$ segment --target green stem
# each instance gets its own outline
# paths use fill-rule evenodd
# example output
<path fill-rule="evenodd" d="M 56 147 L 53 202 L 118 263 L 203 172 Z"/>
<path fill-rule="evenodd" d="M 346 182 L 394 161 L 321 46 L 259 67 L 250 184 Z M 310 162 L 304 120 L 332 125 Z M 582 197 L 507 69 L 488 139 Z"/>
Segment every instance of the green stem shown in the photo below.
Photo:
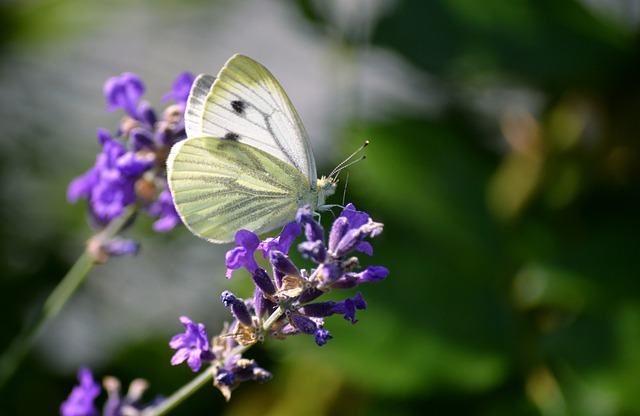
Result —
<path fill-rule="evenodd" d="M 38 318 L 34 324 L 29 327 L 25 327 L 19 335 L 15 337 L 8 348 L 0 358 L 0 388 L 4 385 L 14 373 L 21 361 L 29 351 L 34 342 L 42 332 L 48 322 L 50 322 L 59 312 L 63 306 L 81 284 L 94 263 L 92 257 L 88 251 L 84 251 L 63 279 L 49 296 L 45 302 Z"/>
<path fill-rule="evenodd" d="M 41 334 L 46 326 L 54 319 L 63 307 L 84 281 L 89 272 L 95 263 L 95 258 L 88 244 L 86 249 L 45 301 L 34 323 L 23 328 L 22 332 L 17 335 L 0 357 L 0 389 L 5 385 L 15 372 L 19 365 L 31 348 L 33 344 Z M 122 216 L 114 220 L 98 234 L 89 241 L 106 241 L 119 233 L 135 212 L 135 207 L 129 207 Z"/>
<path fill-rule="evenodd" d="M 213 371 L 218 367 L 215 363 L 206 370 L 201 373 L 190 382 L 171 395 L 157 406 L 149 409 L 143 413 L 143 416 L 157 416 L 164 415 L 175 407 L 201 387 L 210 379 L 213 384 Z M 293 301 L 289 301 L 275 310 L 271 316 L 265 321 L 261 329 L 265 334 L 284 312 L 286 308 Z M 216 360 L 223 363 L 227 357 L 233 356 L 238 354 L 242 354 L 255 344 L 248 345 L 239 345 L 224 356 Z"/>
<path fill-rule="evenodd" d="M 192 380 L 170 396 L 164 400 L 157 406 L 149 409 L 149 411 L 145 411 L 141 414 L 145 416 L 158 416 L 166 414 L 197 390 L 208 382 L 213 383 L 213 372 L 216 366 L 211 366 L 199 374 Z"/>

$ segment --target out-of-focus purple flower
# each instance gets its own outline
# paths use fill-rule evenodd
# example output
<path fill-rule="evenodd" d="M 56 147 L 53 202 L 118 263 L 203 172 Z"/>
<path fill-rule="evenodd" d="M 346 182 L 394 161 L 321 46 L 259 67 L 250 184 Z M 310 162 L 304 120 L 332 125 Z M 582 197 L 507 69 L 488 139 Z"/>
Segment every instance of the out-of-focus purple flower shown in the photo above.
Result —
<path fill-rule="evenodd" d="M 131 239 L 127 239 L 116 237 L 106 242 L 102 245 L 102 249 L 111 256 L 128 256 L 137 254 L 140 248 L 139 243 Z"/>
<path fill-rule="evenodd" d="M 93 187 L 90 198 L 90 204 L 91 210 L 98 222 L 104 225 L 123 214 L 125 207 L 135 201 L 135 194 L 132 182 L 123 177 L 117 177 L 111 180 L 102 179 Z"/>
<path fill-rule="evenodd" d="M 153 230 L 157 232 L 168 232 L 181 222 L 179 215 L 176 210 L 169 189 L 165 188 L 154 202 L 150 205 L 148 210 L 151 215 L 159 217 L 159 218 L 152 226 Z"/>
<path fill-rule="evenodd" d="M 252 275 L 259 267 L 254 257 L 254 254 L 260 243 L 259 238 L 252 232 L 245 230 L 239 230 L 235 237 L 236 247 L 226 253 L 226 262 L 227 270 L 226 277 L 227 279 L 231 278 L 232 272 L 242 267 L 246 268 Z"/>
<path fill-rule="evenodd" d="M 155 161 L 151 158 L 141 158 L 133 152 L 128 152 L 117 159 L 115 166 L 119 172 L 123 174 L 126 177 L 131 177 L 138 178 L 146 171 L 150 169 L 155 165 Z"/>
<path fill-rule="evenodd" d="M 144 414 L 143 410 L 147 410 L 158 405 L 163 401 L 163 397 L 157 397 L 149 403 L 146 404 L 142 402 L 142 397 L 144 393 L 149 387 L 149 383 L 143 379 L 135 379 L 131 382 L 125 395 L 123 396 L 121 390 L 121 383 L 116 377 L 106 376 L 103 383 L 108 396 L 104 406 L 102 416 L 116 416 Z"/>
<path fill-rule="evenodd" d="M 120 108 L 125 110 L 132 118 L 137 119 L 139 118 L 137 106 L 139 101 L 145 90 L 142 80 L 134 73 L 127 72 L 118 76 L 109 78 L 104 85 L 104 93 L 107 103 L 107 111 L 113 111 Z"/>
<path fill-rule="evenodd" d="M 92 227 L 99 231 L 126 212 L 146 214 L 157 219 L 153 224 L 153 230 L 160 232 L 169 231 L 181 222 L 173 203 L 166 181 L 165 160 L 171 146 L 186 137 L 183 118 L 184 104 L 194 77 L 187 73 L 180 74 L 174 83 L 172 92 L 167 97 L 179 101 L 164 110 L 160 119 L 150 103 L 141 99 L 145 89 L 142 79 L 132 73 L 125 73 L 119 76 L 110 78 L 104 83 L 104 92 L 108 111 L 123 109 L 127 114 L 119 123 L 114 138 L 106 129 L 98 129 L 97 134 L 101 148 L 94 165 L 82 175 L 72 180 L 67 189 L 67 199 L 73 203 L 85 198 L 88 205 L 88 216 Z M 134 254 L 133 245 L 125 247 L 117 240 L 111 246 L 113 254 Z M 100 248 L 94 253 L 101 253 L 95 261 L 103 262 L 108 259 L 107 242 L 101 241 L 93 248 Z M 136 216 L 130 216 L 123 227 L 130 228 Z"/>
<path fill-rule="evenodd" d="M 186 71 L 179 74 L 176 78 L 173 84 L 171 92 L 167 94 L 163 97 L 163 101 L 168 101 L 174 99 L 179 106 L 184 109 L 193 83 L 196 77 L 191 73 Z"/>
<path fill-rule="evenodd" d="M 216 373 L 215 378 L 215 383 L 218 385 L 227 386 L 231 386 L 235 382 L 236 376 L 235 374 L 225 368 L 219 368 Z"/>
<path fill-rule="evenodd" d="M 101 389 L 100 385 L 94 381 L 91 371 L 87 368 L 83 367 L 78 370 L 78 380 L 81 383 L 73 388 L 68 398 L 60 405 L 60 412 L 62 416 L 92 416 L 97 415 L 97 410 L 94 401 L 100 393 Z"/>
<path fill-rule="evenodd" d="M 169 344 L 171 348 L 177 350 L 171 360 L 171 365 L 176 365 L 186 361 L 193 372 L 197 372 L 201 367 L 203 362 L 211 362 L 215 357 L 209 346 L 209 342 L 206 330 L 202 323 L 196 324 L 187 317 L 183 316 L 180 320 L 186 330 L 184 334 L 178 334 L 173 337 Z"/>
<path fill-rule="evenodd" d="M 95 168 L 91 168 L 84 174 L 72 180 L 67 189 L 67 200 L 73 204 L 82 198 L 87 198 L 91 195 L 91 191 L 97 183 L 99 179 L 99 171 Z"/>
<path fill-rule="evenodd" d="M 135 127 L 130 131 L 129 135 L 131 146 L 131 151 L 136 152 L 142 150 L 153 150 L 155 144 L 153 134 L 147 129 L 139 127 Z"/>
<path fill-rule="evenodd" d="M 143 100 L 138 103 L 136 113 L 137 113 L 136 117 L 131 116 L 140 122 L 147 127 L 151 127 L 155 125 L 158 120 L 156 113 L 152 105 L 147 101 Z"/>

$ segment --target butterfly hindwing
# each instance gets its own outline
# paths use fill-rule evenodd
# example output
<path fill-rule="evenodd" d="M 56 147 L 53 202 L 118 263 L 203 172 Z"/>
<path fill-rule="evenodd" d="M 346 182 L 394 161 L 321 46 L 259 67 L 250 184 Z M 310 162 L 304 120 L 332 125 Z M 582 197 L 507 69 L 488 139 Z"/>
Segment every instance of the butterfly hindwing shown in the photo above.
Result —
<path fill-rule="evenodd" d="M 232 242 L 238 229 L 249 229 L 259 234 L 283 225 L 292 219 L 297 208 L 308 201 L 301 200 L 311 196 L 307 179 L 294 167 L 264 151 L 233 140 L 213 137 L 189 138 L 175 145 L 168 160 L 168 181 L 179 215 L 192 232 L 214 243 Z"/>

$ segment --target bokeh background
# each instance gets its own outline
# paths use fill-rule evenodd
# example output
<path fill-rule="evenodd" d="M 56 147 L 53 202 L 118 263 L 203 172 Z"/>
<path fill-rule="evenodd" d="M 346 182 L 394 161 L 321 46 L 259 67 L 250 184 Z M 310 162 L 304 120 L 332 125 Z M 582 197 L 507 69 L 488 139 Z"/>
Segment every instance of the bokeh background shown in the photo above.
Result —
<path fill-rule="evenodd" d="M 106 113 L 101 84 L 109 77 L 128 71 L 141 75 L 147 87 L 146 98 L 162 109 L 161 99 L 180 71 L 215 74 L 233 52 L 245 53 L 267 66 L 278 78 L 296 106 L 312 138 L 321 172 L 327 172 L 367 138 L 367 160 L 350 168 L 346 199 L 385 224 L 385 233 L 374 242 L 375 256 L 362 262 L 387 266 L 392 275 L 380 284 L 360 287 L 370 306 L 353 326 L 337 316 L 326 323 L 335 338 L 320 349 L 307 337 L 255 347 L 250 354 L 275 377 L 264 385 L 244 383 L 226 404 L 218 391 L 205 386 L 173 414 L 268 415 L 631 415 L 640 414 L 640 4 L 633 0 L 357 0 L 137 1 L 25 0 L 0 2 L 0 301 L 2 312 L 0 350 L 4 350 L 81 253 L 90 232 L 83 204 L 69 205 L 65 197 L 67 183 L 92 165 L 99 148 L 94 132 L 98 126 L 114 130 L 121 113 Z M 93 269 L 86 283 L 38 341 L 9 383 L 0 392 L 0 415 L 53 415 L 71 390 L 79 365 L 89 366 L 98 379 L 113 374 L 125 385 L 138 376 L 152 383 L 147 398 L 170 394 L 193 377 L 187 366 L 170 367 L 169 338 L 182 330 L 177 317 L 187 315 L 216 333 L 228 315 L 217 298 L 224 288 L 249 296 L 246 276 L 224 281 L 224 248 L 205 243 L 181 228 L 163 236 L 150 231 L 150 220 L 141 219 L 131 234 L 143 245 L 137 257 L 116 259 Z"/>

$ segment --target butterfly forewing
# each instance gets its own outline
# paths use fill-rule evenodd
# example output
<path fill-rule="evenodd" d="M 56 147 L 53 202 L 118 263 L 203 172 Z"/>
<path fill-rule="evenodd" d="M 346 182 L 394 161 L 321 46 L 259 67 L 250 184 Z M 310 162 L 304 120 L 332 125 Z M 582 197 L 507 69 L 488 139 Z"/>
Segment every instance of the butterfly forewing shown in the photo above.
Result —
<path fill-rule="evenodd" d="M 183 221 L 194 233 L 214 243 L 232 242 L 238 229 L 249 229 L 259 234 L 281 226 L 292 219 L 298 206 L 312 201 L 302 201 L 310 196 L 308 179 L 291 165 L 261 150 L 232 140 L 212 137 L 189 138 L 175 145 L 168 160 L 168 180 L 177 210 Z"/>
<path fill-rule="evenodd" d="M 279 83 L 265 67 L 248 57 L 241 55 L 234 55 L 226 64 L 215 80 L 209 76 L 202 76 L 194 83 L 186 109 L 185 122 L 188 137 L 203 136 L 210 136 L 226 138 L 257 148 L 289 164 L 304 175 L 315 191 L 317 176 L 315 162 L 307 133 L 295 109 Z"/>
<path fill-rule="evenodd" d="M 215 77 L 205 74 L 200 74 L 195 79 L 190 92 L 184 114 L 185 130 L 188 137 L 201 137 L 207 134 L 202 131 L 203 113 L 203 109 L 208 96 L 209 96 L 211 88 L 215 80 Z"/>

